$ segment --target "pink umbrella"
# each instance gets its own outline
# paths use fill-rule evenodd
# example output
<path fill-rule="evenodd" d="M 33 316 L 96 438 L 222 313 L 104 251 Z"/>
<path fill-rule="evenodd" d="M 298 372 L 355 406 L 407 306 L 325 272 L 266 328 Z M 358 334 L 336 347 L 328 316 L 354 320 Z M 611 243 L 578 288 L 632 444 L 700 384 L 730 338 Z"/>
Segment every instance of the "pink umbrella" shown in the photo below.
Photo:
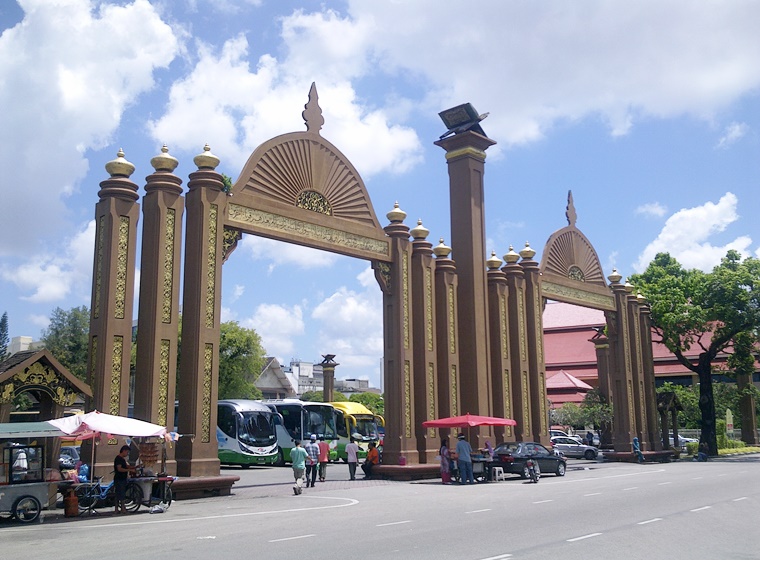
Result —
<path fill-rule="evenodd" d="M 517 422 L 513 419 L 501 418 L 486 416 L 468 414 L 461 416 L 457 416 L 426 421 L 421 424 L 426 428 L 459 428 L 481 426 L 516 426 Z"/>

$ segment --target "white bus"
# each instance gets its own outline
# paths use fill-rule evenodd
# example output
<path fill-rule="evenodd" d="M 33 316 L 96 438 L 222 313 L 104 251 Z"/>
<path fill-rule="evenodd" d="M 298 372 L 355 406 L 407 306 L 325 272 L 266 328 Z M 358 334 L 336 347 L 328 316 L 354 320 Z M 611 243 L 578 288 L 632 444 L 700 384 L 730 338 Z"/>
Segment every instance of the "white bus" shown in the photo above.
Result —
<path fill-rule="evenodd" d="M 335 421 L 335 410 L 331 404 L 318 402 L 306 402 L 294 398 L 292 399 L 277 399 L 263 400 L 262 402 L 278 413 L 279 417 L 276 421 L 275 429 L 280 452 L 277 464 L 282 465 L 290 462 L 290 452 L 294 446 L 294 440 L 308 441 L 313 433 L 318 439 L 323 437 L 330 446 L 330 461 L 337 460 L 337 452 L 336 448 L 338 438 Z"/>
<path fill-rule="evenodd" d="M 280 455 L 275 430 L 280 420 L 277 413 L 261 402 L 249 400 L 220 400 L 218 404 L 217 435 L 219 459 L 222 465 L 239 465 L 245 469 L 253 465 L 271 465 L 276 463 Z"/>

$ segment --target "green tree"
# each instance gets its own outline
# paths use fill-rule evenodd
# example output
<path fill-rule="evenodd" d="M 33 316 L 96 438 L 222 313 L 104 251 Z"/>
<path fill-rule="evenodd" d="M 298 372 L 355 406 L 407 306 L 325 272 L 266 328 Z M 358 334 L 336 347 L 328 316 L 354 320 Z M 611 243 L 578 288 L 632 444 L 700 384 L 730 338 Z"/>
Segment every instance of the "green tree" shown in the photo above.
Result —
<path fill-rule="evenodd" d="M 350 396 L 349 401 L 360 403 L 369 409 L 374 414 L 384 416 L 384 400 L 382 396 L 378 394 L 367 392 L 362 393 L 355 393 Z"/>
<path fill-rule="evenodd" d="M 558 408 L 552 408 L 550 411 L 550 417 L 552 425 L 575 426 L 584 426 L 586 422 L 583 411 L 580 406 L 574 403 L 566 403 Z"/>
<path fill-rule="evenodd" d="M 584 421 L 583 426 L 593 425 L 595 429 L 599 432 L 607 428 L 611 425 L 613 417 L 613 408 L 611 404 L 606 403 L 598 388 L 595 388 L 586 393 L 583 400 L 580 405 L 581 414 Z"/>
<path fill-rule="evenodd" d="M 710 274 L 694 269 L 686 270 L 669 253 L 658 253 L 643 274 L 631 276 L 631 281 L 644 296 L 650 306 L 656 342 L 661 342 L 673 353 L 681 364 L 699 377 L 700 441 L 707 443 L 710 455 L 717 455 L 716 414 L 712 375 L 715 361 L 719 353 L 728 356 L 728 370 L 740 374 L 752 370 L 755 361 L 751 352 L 757 337 L 757 327 L 760 320 L 760 261 L 750 257 L 743 261 L 736 251 L 731 249 Z M 686 354 L 694 346 L 700 347 L 699 355 L 689 358 Z"/>
<path fill-rule="evenodd" d="M 258 399 L 262 398 L 262 393 L 254 384 L 265 364 L 265 351 L 261 344 L 261 338 L 254 330 L 241 327 L 237 322 L 220 323 L 221 332 L 219 353 L 219 399 L 233 398 L 248 399 Z"/>
<path fill-rule="evenodd" d="M 86 306 L 80 306 L 66 311 L 58 307 L 53 311 L 49 325 L 41 334 L 41 339 L 47 349 L 78 379 L 85 381 L 87 377 L 87 369 L 89 334 L 90 312 Z"/>
<path fill-rule="evenodd" d="M 9 356 L 8 351 L 9 344 L 8 319 L 8 315 L 5 311 L 0 319 L 0 361 L 5 360 Z"/>
<path fill-rule="evenodd" d="M 303 401 L 316 402 L 324 402 L 324 391 L 308 391 L 303 394 L 299 398 Z M 333 390 L 333 402 L 340 402 L 349 401 L 347 397 L 339 392 Z"/>
<path fill-rule="evenodd" d="M 698 429 L 700 424 L 701 416 L 701 412 L 699 406 L 699 385 L 686 386 L 678 385 L 666 381 L 660 388 L 657 388 L 657 393 L 674 392 L 683 409 L 677 413 L 677 417 L 679 424 L 678 428 L 693 429 Z"/>

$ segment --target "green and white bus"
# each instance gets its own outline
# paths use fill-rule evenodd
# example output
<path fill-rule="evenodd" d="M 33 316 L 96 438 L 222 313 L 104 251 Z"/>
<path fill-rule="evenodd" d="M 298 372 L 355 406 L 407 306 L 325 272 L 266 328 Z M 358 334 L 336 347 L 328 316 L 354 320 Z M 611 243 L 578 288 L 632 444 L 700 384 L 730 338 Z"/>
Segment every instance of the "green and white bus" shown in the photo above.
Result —
<path fill-rule="evenodd" d="M 266 405 L 273 411 L 277 412 L 280 418 L 276 419 L 275 430 L 280 451 L 277 465 L 283 465 L 290 462 L 290 452 L 294 446 L 294 440 L 307 441 L 313 433 L 319 438 L 323 437 L 330 446 L 330 458 L 332 462 L 338 457 L 336 448 L 338 438 L 335 420 L 335 410 L 331 404 L 318 402 L 307 402 L 293 398 L 291 399 L 277 399 L 263 400 L 262 403 Z"/>
<path fill-rule="evenodd" d="M 359 447 L 358 459 L 365 459 L 369 442 L 374 442 L 379 448 L 381 444 L 379 428 L 384 427 L 384 421 L 383 417 L 375 414 L 361 403 L 350 401 L 346 402 L 332 402 L 336 415 L 336 425 L 338 434 L 337 449 L 338 460 L 347 461 L 345 446 L 352 440 L 356 441 Z"/>
<path fill-rule="evenodd" d="M 276 463 L 280 455 L 274 426 L 280 422 L 279 415 L 261 402 L 249 400 L 220 400 L 218 404 L 217 435 L 219 460 L 222 465 L 239 465 L 245 469 L 253 465 L 272 465 Z"/>

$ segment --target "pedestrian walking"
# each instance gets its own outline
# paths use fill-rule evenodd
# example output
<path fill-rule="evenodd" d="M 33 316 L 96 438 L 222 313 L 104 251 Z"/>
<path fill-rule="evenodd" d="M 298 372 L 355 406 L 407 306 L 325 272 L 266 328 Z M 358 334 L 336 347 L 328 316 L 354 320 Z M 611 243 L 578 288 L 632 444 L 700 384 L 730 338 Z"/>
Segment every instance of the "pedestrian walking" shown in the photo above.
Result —
<path fill-rule="evenodd" d="M 458 441 L 456 447 L 456 452 L 458 456 L 457 460 L 460 477 L 460 484 L 474 484 L 474 477 L 471 456 L 472 449 L 470 445 L 466 440 L 464 434 L 461 432 L 458 436 Z"/>
<path fill-rule="evenodd" d="M 347 462 L 349 470 L 350 480 L 355 480 L 356 470 L 358 459 L 359 445 L 352 439 L 346 446 L 345 448 L 347 456 Z"/>
<path fill-rule="evenodd" d="M 311 434 L 310 440 L 304 447 L 305 450 L 308 456 L 306 462 L 306 487 L 314 487 L 317 475 L 319 462 L 319 447 L 317 443 L 317 438 L 315 434 Z"/>
<path fill-rule="evenodd" d="M 587 445 L 592 446 L 593 446 L 593 434 L 591 431 L 587 431 L 586 438 Z"/>
<path fill-rule="evenodd" d="M 305 468 L 305 463 L 308 456 L 307 452 L 302 446 L 300 440 L 295 440 L 295 446 L 291 451 L 290 456 L 295 482 L 296 483 L 293 489 L 295 495 L 300 495 L 302 492 L 302 487 Z"/>
<path fill-rule="evenodd" d="M 324 482 L 326 479 L 326 472 L 327 466 L 329 462 L 329 444 L 325 441 L 324 436 L 320 436 L 318 446 L 319 450 L 319 454 L 318 458 L 319 462 L 319 478 L 320 482 Z"/>

